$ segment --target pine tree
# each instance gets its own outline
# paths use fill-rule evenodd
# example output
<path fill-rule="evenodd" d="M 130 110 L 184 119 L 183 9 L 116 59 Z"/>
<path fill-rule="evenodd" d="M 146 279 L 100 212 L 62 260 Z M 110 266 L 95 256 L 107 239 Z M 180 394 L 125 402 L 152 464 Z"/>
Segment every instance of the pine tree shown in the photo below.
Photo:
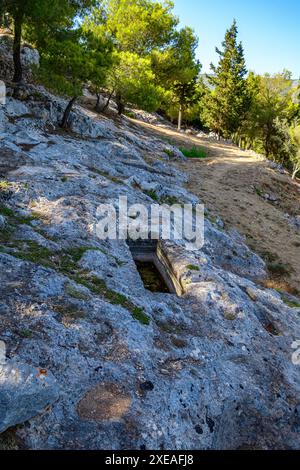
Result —
<path fill-rule="evenodd" d="M 198 39 L 195 35 L 194 31 L 189 27 L 185 27 L 179 31 L 175 31 L 172 44 L 163 51 L 157 50 L 153 51 L 152 58 L 153 67 L 159 81 L 170 93 L 167 94 L 168 102 L 166 108 L 172 107 L 177 108 L 178 122 L 178 130 L 181 130 L 182 119 L 188 107 L 197 102 L 199 98 L 198 89 L 198 78 L 201 67 L 200 63 L 196 59 L 196 51 L 198 44 Z"/>
<path fill-rule="evenodd" d="M 36 72 L 37 78 L 49 89 L 70 99 L 64 113 L 63 118 L 60 124 L 62 128 L 68 128 L 69 124 L 69 117 L 72 109 L 78 97 L 82 95 L 83 86 L 88 83 L 99 86 L 104 83 L 109 69 L 113 63 L 111 41 L 105 38 L 95 37 L 92 32 L 83 32 L 82 28 L 65 28 L 65 29 L 57 31 L 49 37 L 44 39 L 43 45 L 41 44 L 39 48 L 41 60 L 39 69 Z"/>
<path fill-rule="evenodd" d="M 117 59 L 117 65 L 113 67 L 108 76 L 108 82 L 110 86 L 114 91 L 119 115 L 124 113 L 127 103 L 137 106 L 147 111 L 152 112 L 157 110 L 161 102 L 163 91 L 161 87 L 156 84 L 155 80 L 155 76 L 151 68 L 151 61 L 149 57 L 141 57 L 137 54 L 128 52 L 120 52 L 116 53 Z"/>
<path fill-rule="evenodd" d="M 207 77 L 211 86 L 211 90 L 207 90 L 205 101 L 204 119 L 208 127 L 215 131 L 219 136 L 222 135 L 227 138 L 231 136 L 239 127 L 250 104 L 250 100 L 245 79 L 247 73 L 242 43 L 238 43 L 237 37 L 238 31 L 235 19 L 230 29 L 226 32 L 224 40 L 222 44 L 223 50 L 216 48 L 216 51 L 220 57 L 219 63 L 217 67 L 211 64 L 211 69 L 215 75 Z"/>
<path fill-rule="evenodd" d="M 108 87 L 110 94 L 115 94 L 119 115 L 123 114 L 127 103 L 138 106 L 150 111 L 157 110 L 161 102 L 162 90 L 159 82 L 158 84 L 152 67 L 151 56 L 154 49 L 163 49 L 171 40 L 178 21 L 172 12 L 173 4 L 168 0 L 163 1 L 143 0 L 107 0 L 96 7 L 92 15 L 97 18 L 104 7 L 104 16 L 106 20 L 106 31 L 113 39 L 116 51 L 115 55 L 116 63 L 109 76 Z"/>
<path fill-rule="evenodd" d="M 77 0 L 75 1 L 65 0 L 33 0 L 0 0 L 0 13 L 7 14 L 12 18 L 14 33 L 13 53 L 14 69 L 14 73 L 13 82 L 20 83 L 23 79 L 23 73 L 21 59 L 21 43 L 24 31 L 24 25 L 28 28 L 30 32 L 34 32 L 38 35 L 42 35 L 44 30 L 50 27 L 56 27 L 59 25 L 66 25 L 67 22 L 71 22 L 78 14 L 93 4 L 93 0 Z"/>
<path fill-rule="evenodd" d="M 181 30 L 178 34 L 175 50 L 179 52 L 175 55 L 177 66 L 177 71 L 173 85 L 173 94 L 178 104 L 179 109 L 178 118 L 178 130 L 181 131 L 182 120 L 185 110 L 189 105 L 195 103 L 198 97 L 197 92 L 197 81 L 201 66 L 195 57 L 198 44 L 198 39 L 190 28 L 187 27 Z"/>

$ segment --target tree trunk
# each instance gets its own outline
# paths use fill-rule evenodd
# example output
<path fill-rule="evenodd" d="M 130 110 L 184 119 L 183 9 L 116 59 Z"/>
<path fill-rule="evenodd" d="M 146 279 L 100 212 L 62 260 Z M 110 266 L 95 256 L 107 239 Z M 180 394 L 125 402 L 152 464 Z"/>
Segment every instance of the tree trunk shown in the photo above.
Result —
<path fill-rule="evenodd" d="M 100 98 L 101 97 L 100 93 L 96 93 L 97 99 L 95 107 L 95 111 L 96 109 L 98 112 L 99 108 Z"/>
<path fill-rule="evenodd" d="M 264 147 L 265 155 L 266 159 L 269 159 L 270 152 L 269 151 L 269 142 L 268 137 L 265 138 Z"/>
<path fill-rule="evenodd" d="M 69 102 L 64 112 L 63 118 L 61 123 L 60 126 L 61 128 L 66 129 L 69 127 L 69 117 L 73 106 L 77 98 L 78 97 L 73 97 Z"/>
<path fill-rule="evenodd" d="M 181 104 L 179 108 L 178 119 L 178 129 L 179 133 L 181 131 L 182 123 L 183 109 Z"/>
<path fill-rule="evenodd" d="M 22 12 L 18 12 L 15 17 L 14 20 L 14 36 L 13 51 L 14 73 L 13 82 L 18 83 L 22 82 L 22 75 L 21 52 L 21 40 L 22 32 L 23 14 Z"/>
<path fill-rule="evenodd" d="M 103 112 L 107 109 L 109 105 L 114 92 L 114 91 L 113 89 L 109 96 L 104 106 L 102 107 L 101 112 Z"/>
<path fill-rule="evenodd" d="M 300 172 L 300 167 L 296 167 L 298 168 L 295 168 L 292 175 L 292 179 L 295 180 L 296 180 L 296 175 L 297 177 L 298 172 Z"/>
<path fill-rule="evenodd" d="M 125 108 L 125 106 L 122 101 L 122 97 L 120 93 L 117 93 L 116 96 L 116 102 L 119 116 L 122 116 L 120 115 L 124 114 Z"/>

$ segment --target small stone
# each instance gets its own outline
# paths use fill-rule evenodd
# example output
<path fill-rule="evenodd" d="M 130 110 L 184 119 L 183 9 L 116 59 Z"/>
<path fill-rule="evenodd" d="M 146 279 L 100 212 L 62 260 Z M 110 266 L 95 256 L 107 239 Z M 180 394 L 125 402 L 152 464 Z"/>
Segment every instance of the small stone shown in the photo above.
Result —
<path fill-rule="evenodd" d="M 227 311 L 225 311 L 224 316 L 226 320 L 228 320 L 232 321 L 236 320 L 237 316 L 237 314 L 233 312 Z"/>
<path fill-rule="evenodd" d="M 247 287 L 246 290 L 247 295 L 249 296 L 251 300 L 256 301 L 257 299 L 257 295 L 254 289 L 253 289 L 249 287 Z"/>

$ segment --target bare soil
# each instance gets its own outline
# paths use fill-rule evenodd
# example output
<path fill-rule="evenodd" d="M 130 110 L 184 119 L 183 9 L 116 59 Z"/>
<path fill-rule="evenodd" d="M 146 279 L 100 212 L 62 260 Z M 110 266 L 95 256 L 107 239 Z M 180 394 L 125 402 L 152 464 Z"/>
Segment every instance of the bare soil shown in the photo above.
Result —
<path fill-rule="evenodd" d="M 247 244 L 265 260 L 269 268 L 269 279 L 265 285 L 297 294 L 300 290 L 300 230 L 292 226 L 287 220 L 287 214 L 291 216 L 300 215 L 300 181 L 293 181 L 288 174 L 282 174 L 277 170 L 272 169 L 265 159 L 250 152 L 244 151 L 235 146 L 199 138 L 179 133 L 172 129 L 159 127 L 135 121 L 131 122 L 158 136 L 163 137 L 178 146 L 190 147 L 195 146 L 202 147 L 207 153 L 207 159 L 191 159 L 176 164 L 189 175 L 187 189 L 199 196 L 208 209 L 211 219 L 218 216 L 225 222 L 225 228 L 235 228 L 246 237 Z M 274 201 L 266 200 L 264 196 L 267 192 Z"/>

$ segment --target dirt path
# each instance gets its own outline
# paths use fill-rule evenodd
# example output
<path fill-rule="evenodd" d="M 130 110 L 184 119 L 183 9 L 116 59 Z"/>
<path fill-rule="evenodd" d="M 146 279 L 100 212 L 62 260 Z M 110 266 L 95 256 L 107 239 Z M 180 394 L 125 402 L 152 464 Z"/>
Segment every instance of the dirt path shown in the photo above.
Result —
<path fill-rule="evenodd" d="M 191 159 L 177 165 L 189 175 L 189 181 L 187 187 L 190 191 L 199 196 L 209 210 L 212 218 L 219 216 L 224 222 L 226 228 L 235 227 L 246 237 L 248 245 L 265 259 L 269 266 L 270 274 L 269 286 L 293 292 L 300 291 L 300 230 L 287 223 L 287 214 L 293 217 L 300 214 L 300 186 L 296 183 L 286 174 L 281 174 L 276 170 L 272 169 L 263 159 L 254 155 L 250 152 L 244 152 L 234 146 L 219 143 L 180 134 L 175 131 L 146 124 L 140 122 L 139 125 L 153 133 L 171 140 L 178 145 L 189 147 L 196 145 L 204 147 L 209 158 L 203 159 Z M 265 194 L 269 194 L 271 200 L 266 200 Z"/>

